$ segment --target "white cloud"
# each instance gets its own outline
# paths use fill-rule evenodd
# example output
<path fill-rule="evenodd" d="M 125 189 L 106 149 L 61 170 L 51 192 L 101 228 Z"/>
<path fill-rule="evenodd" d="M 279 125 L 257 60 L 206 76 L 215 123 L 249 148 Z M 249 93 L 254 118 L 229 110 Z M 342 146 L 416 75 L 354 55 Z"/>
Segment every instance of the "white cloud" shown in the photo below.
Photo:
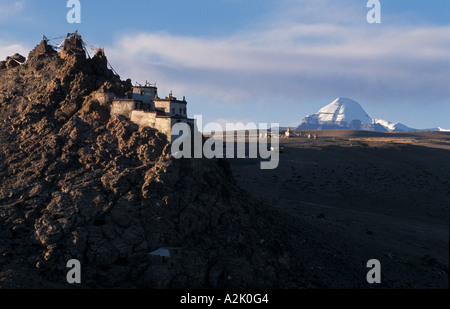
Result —
<path fill-rule="evenodd" d="M 5 42 L 0 40 L 0 61 L 5 60 L 7 56 L 11 56 L 15 54 L 16 53 L 18 53 L 26 57 L 27 57 L 29 49 L 29 48 L 17 43 L 13 43 Z"/>
<path fill-rule="evenodd" d="M 23 10 L 24 6 L 24 1 L 12 1 L 0 0 L 0 23 L 5 21 L 9 19 L 19 12 Z"/>
<path fill-rule="evenodd" d="M 117 38 L 113 46 L 105 48 L 110 61 L 122 77 L 142 82 L 148 79 L 158 83 L 160 94 L 164 95 L 173 89 L 175 95 L 186 95 L 192 110 L 207 110 L 209 120 L 215 119 L 214 112 L 220 113 L 222 117 L 233 118 L 231 110 L 238 111 L 238 118 L 258 120 L 278 116 L 288 123 L 300 119 L 340 96 L 354 98 L 376 114 L 395 105 L 400 116 L 409 113 L 411 118 L 421 113 L 418 107 L 435 106 L 427 112 L 438 110 L 450 102 L 450 43 L 450 26 L 443 26 L 385 23 L 378 25 L 369 25 L 366 20 L 367 9 L 364 1 L 357 5 L 354 1 L 306 0 L 285 0 L 265 19 L 238 32 L 225 36 L 212 38 L 175 35 L 167 32 L 127 34 Z"/>
<path fill-rule="evenodd" d="M 383 27 L 375 31 L 367 27 L 338 26 L 325 24 L 286 24 L 273 28 L 239 34 L 228 37 L 211 39 L 177 36 L 166 33 L 144 33 L 122 37 L 110 51 L 110 56 L 114 62 L 119 63 L 123 55 L 127 55 L 126 67 L 122 67 L 122 72 L 140 78 L 151 75 L 180 85 L 181 90 L 198 88 L 207 89 L 208 93 L 227 92 L 224 81 L 235 87 L 234 96 L 246 96 L 246 89 L 256 87 L 252 95 L 265 95 L 269 84 L 273 83 L 274 79 L 297 81 L 302 85 L 296 85 L 309 93 L 316 91 L 335 91 L 339 88 L 359 87 L 370 93 L 373 86 L 384 87 L 394 93 L 397 88 L 403 96 L 407 90 L 412 96 L 416 96 L 417 86 L 429 88 L 431 94 L 440 94 L 441 98 L 450 98 L 449 92 L 444 85 L 450 83 L 450 78 L 447 73 L 450 69 L 450 27 Z"/>

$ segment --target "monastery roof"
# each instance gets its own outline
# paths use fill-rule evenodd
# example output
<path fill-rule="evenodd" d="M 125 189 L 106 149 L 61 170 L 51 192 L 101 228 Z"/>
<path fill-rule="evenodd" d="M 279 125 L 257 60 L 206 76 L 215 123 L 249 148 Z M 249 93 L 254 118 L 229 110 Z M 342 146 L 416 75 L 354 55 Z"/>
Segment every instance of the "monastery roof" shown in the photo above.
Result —
<path fill-rule="evenodd" d="M 155 98 L 151 100 L 156 101 L 161 101 L 174 102 L 187 104 L 187 101 L 179 100 L 175 99 L 177 98 L 172 97 L 172 98 L 167 97 L 163 99 L 161 98 Z"/>

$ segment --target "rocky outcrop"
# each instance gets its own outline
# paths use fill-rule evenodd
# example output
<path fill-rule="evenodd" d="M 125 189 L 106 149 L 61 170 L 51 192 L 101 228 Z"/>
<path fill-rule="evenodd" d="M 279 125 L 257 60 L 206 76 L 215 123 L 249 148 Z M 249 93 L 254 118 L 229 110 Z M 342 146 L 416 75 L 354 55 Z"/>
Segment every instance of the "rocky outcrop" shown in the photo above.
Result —
<path fill-rule="evenodd" d="M 152 128 L 138 126 L 121 117 L 111 117 L 107 99 L 99 102 L 104 93 L 124 94 L 131 86 L 108 69 L 105 53 L 101 50 L 91 60 L 82 54 L 81 37 L 74 35 L 67 40 L 63 50 L 57 54 L 43 41 L 30 53 L 28 61 L 22 66 L 0 70 L 0 287 L 47 287 L 66 288 L 67 260 L 78 259 L 82 266 L 82 287 L 169 288 L 231 288 L 286 287 L 295 286 L 295 262 L 279 242 L 281 235 L 271 224 L 272 217 L 236 185 L 226 162 L 198 159 L 174 160 L 170 155 L 170 145 L 164 135 Z M 170 257 L 151 254 L 161 248 L 175 248 L 176 255 Z"/>
<path fill-rule="evenodd" d="M 49 44 L 48 46 L 47 40 L 42 40 L 40 44 L 38 45 L 29 53 L 28 58 L 30 61 L 35 59 L 44 58 L 49 55 L 55 54 L 57 53 Z"/>
<path fill-rule="evenodd" d="M 67 39 L 65 40 L 64 45 L 60 53 L 59 54 L 61 59 L 75 58 L 77 60 L 82 62 L 82 61 L 86 59 L 86 54 L 83 46 L 83 42 L 80 36 L 76 33 L 72 34 L 74 35 L 68 35 Z"/>
<path fill-rule="evenodd" d="M 26 61 L 26 58 L 21 55 L 17 53 L 12 56 L 8 56 L 5 61 L 0 61 L 0 70 L 6 69 L 9 68 L 14 68 L 22 64 Z"/>

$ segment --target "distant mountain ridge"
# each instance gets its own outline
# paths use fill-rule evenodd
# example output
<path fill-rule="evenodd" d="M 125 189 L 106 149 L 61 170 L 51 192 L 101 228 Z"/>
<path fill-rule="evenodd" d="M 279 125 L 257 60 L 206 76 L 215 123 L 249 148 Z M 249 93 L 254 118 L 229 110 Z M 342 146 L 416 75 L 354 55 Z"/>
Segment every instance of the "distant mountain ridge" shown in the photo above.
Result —
<path fill-rule="evenodd" d="M 364 110 L 359 103 L 351 99 L 343 97 L 339 97 L 328 105 L 322 108 L 316 113 L 311 115 L 307 115 L 295 129 L 300 130 L 315 130 L 338 129 L 348 129 L 369 131 L 378 132 L 420 131 L 416 129 L 411 128 L 401 123 L 388 121 L 387 120 L 371 118 Z M 435 128 L 433 129 L 425 129 L 432 131 L 448 131 L 441 128 Z"/>

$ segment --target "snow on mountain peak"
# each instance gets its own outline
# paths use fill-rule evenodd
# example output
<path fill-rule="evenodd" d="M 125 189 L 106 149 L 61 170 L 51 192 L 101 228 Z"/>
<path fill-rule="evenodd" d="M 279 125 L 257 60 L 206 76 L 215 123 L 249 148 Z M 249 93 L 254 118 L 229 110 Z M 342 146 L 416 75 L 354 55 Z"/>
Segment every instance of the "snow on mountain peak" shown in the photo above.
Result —
<path fill-rule="evenodd" d="M 348 129 L 369 131 L 382 132 L 417 131 L 420 131 L 404 125 L 401 123 L 388 121 L 381 119 L 373 119 L 369 117 L 359 103 L 351 99 L 343 97 L 340 97 L 335 100 L 318 111 L 318 113 L 306 116 L 298 127 L 295 128 L 298 130 L 314 130 L 337 129 Z M 450 132 L 450 130 L 439 128 L 435 128 L 433 129 L 425 129 L 425 131 L 435 131 Z"/>
<path fill-rule="evenodd" d="M 328 105 L 320 109 L 318 113 L 306 116 L 302 122 L 297 128 L 298 130 L 325 129 L 349 129 L 370 131 L 383 132 L 410 131 L 414 131 L 415 129 L 410 128 L 398 122 L 392 122 L 380 119 L 372 119 L 364 110 L 359 103 L 351 99 L 343 97 L 339 97 Z"/>
<path fill-rule="evenodd" d="M 362 122 L 367 124 L 371 124 L 372 120 L 367 114 L 364 110 L 359 103 L 349 98 L 340 97 L 328 105 L 319 110 L 318 115 L 317 113 L 319 123 L 341 123 L 350 122 L 354 120 L 358 120 Z"/>

